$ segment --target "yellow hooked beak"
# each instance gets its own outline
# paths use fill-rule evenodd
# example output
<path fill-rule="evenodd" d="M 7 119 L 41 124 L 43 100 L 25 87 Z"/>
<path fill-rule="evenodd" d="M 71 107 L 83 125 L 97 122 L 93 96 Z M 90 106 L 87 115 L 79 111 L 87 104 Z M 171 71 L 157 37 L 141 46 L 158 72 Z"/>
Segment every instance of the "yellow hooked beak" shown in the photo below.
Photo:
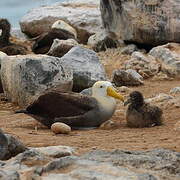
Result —
<path fill-rule="evenodd" d="M 121 94 L 117 93 L 115 89 L 114 88 L 109 86 L 107 89 L 107 95 L 115 98 L 120 100 L 124 102 L 124 98 Z"/>

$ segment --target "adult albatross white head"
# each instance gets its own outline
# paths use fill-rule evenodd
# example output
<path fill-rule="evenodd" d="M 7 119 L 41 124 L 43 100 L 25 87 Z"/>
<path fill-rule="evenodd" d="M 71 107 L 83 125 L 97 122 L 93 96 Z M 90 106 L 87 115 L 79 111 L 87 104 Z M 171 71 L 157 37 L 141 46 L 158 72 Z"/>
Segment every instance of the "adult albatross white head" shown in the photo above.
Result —
<path fill-rule="evenodd" d="M 117 93 L 115 89 L 110 82 L 106 81 L 98 81 L 93 85 L 92 90 L 92 96 L 84 95 L 79 93 L 65 92 L 49 91 L 40 96 L 37 100 L 27 107 L 25 111 L 18 111 L 20 112 L 24 112 L 30 115 L 43 124 L 50 128 L 53 123 L 58 122 L 62 122 L 74 128 L 81 128 L 98 127 L 104 122 L 111 118 L 115 110 L 116 106 L 116 98 L 124 102 L 124 98 L 121 94 Z"/>

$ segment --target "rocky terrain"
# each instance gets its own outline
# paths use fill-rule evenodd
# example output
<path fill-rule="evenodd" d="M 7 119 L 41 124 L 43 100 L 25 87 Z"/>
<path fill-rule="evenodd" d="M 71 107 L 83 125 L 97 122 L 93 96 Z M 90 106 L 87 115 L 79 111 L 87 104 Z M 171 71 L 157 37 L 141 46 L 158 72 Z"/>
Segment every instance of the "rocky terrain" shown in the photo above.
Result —
<path fill-rule="evenodd" d="M 44 7 L 33 9 L 20 20 L 21 30 L 17 33 L 12 33 L 11 42 L 22 45 L 26 45 L 28 51 L 26 55 L 9 56 L 0 50 L 1 75 L 0 118 L 0 179 L 6 180 L 53 179 L 67 179 L 71 180 L 84 179 L 100 179 L 124 180 L 135 179 L 142 180 L 171 179 L 175 180 L 180 178 L 180 83 L 180 36 L 178 16 L 180 9 L 180 5 L 177 0 L 169 1 L 116 1 L 108 1 L 77 0 L 72 2 L 66 2 Z M 15 113 L 16 110 L 24 109 L 40 95 L 50 89 L 57 89 L 61 91 L 68 91 L 79 92 L 90 87 L 98 80 L 107 80 L 113 83 L 117 90 L 127 98 L 131 91 L 137 90 L 143 93 L 146 102 L 159 106 L 162 110 L 164 119 L 163 125 L 146 128 L 128 128 L 125 119 L 126 107 L 118 100 L 116 110 L 112 118 L 96 129 L 78 130 L 69 130 L 65 133 L 56 134 L 26 114 Z M 34 54 L 31 49 L 33 44 L 38 42 L 39 35 L 52 31 L 54 24 L 59 19 L 60 34 L 69 33 L 73 39 L 60 39 L 54 38 L 48 53 L 42 54 Z"/>

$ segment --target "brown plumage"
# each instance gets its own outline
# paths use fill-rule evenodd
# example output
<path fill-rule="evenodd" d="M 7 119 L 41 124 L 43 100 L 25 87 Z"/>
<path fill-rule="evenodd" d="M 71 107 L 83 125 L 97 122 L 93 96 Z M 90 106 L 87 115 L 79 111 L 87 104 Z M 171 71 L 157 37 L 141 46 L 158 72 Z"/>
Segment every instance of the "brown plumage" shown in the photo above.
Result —
<path fill-rule="evenodd" d="M 161 125 L 163 120 L 163 118 L 162 114 L 163 114 L 162 110 L 158 107 L 154 105 L 151 105 L 145 102 L 144 101 L 143 95 L 139 92 L 137 91 L 132 91 L 134 92 L 130 93 L 129 99 L 125 102 L 125 105 L 129 104 L 126 114 L 127 126 L 130 127 L 139 128 L 156 126 L 157 125 Z"/>
<path fill-rule="evenodd" d="M 104 122 L 111 118 L 116 108 L 116 99 L 120 99 L 118 100 L 124 101 L 123 96 L 116 92 L 111 83 L 107 81 L 98 81 L 93 85 L 92 90 L 92 96 L 88 96 L 77 93 L 67 92 L 61 92 L 58 90 L 50 90 L 42 95 L 30 105 L 26 109 L 25 111 L 17 111 L 20 113 L 25 113 L 33 117 L 40 122 L 50 128 L 53 123 L 57 122 L 61 122 L 66 124 L 74 128 L 92 128 L 100 126 Z"/>
<path fill-rule="evenodd" d="M 32 51 L 37 54 L 44 54 L 48 52 L 52 44 L 54 39 L 59 39 L 63 40 L 75 38 L 73 34 L 69 33 L 69 32 L 62 29 L 59 29 L 53 28 L 48 32 L 44 33 L 39 36 L 35 38 L 32 39 L 36 41 L 35 42 L 32 47 Z"/>
<path fill-rule="evenodd" d="M 27 48 L 23 46 L 16 44 L 10 42 L 9 37 L 10 39 L 10 34 L 11 26 L 7 19 L 0 19 L 0 28 L 2 31 L 2 33 L 0 37 L 0 51 L 1 51 L 7 54 L 8 55 L 16 55 L 20 54 L 22 55 L 27 54 Z"/>

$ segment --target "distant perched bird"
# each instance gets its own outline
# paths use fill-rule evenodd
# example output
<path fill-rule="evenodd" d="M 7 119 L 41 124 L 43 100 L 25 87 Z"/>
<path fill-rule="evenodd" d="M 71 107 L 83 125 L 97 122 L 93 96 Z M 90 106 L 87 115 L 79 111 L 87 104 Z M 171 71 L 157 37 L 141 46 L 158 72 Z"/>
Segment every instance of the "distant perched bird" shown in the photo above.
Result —
<path fill-rule="evenodd" d="M 128 127 L 140 128 L 147 127 L 151 127 L 157 125 L 161 125 L 163 120 L 162 114 L 163 114 L 162 110 L 158 107 L 153 105 L 151 105 L 145 102 L 144 101 L 143 95 L 139 92 L 138 91 L 134 91 L 130 94 L 129 99 L 123 104 L 125 105 L 129 104 L 128 108 L 126 112 L 126 118 Z"/>
<path fill-rule="evenodd" d="M 33 40 L 35 40 L 35 42 L 32 47 L 32 51 L 37 54 L 44 54 L 48 52 L 50 48 L 53 43 L 53 40 L 56 39 L 64 40 L 69 39 L 74 39 L 77 37 L 73 34 L 75 33 L 70 33 L 70 31 L 66 30 L 65 26 L 66 28 L 67 26 L 70 30 L 70 26 L 72 30 L 72 27 L 63 21 L 61 20 L 57 21 L 51 26 L 51 28 L 49 32 L 42 33 L 41 35 L 40 35 L 32 39 Z"/>
<path fill-rule="evenodd" d="M 58 122 L 62 122 L 74 128 L 81 128 L 98 127 L 104 122 L 111 118 L 115 110 L 116 106 L 116 99 L 124 100 L 123 96 L 116 92 L 111 83 L 107 81 L 98 81 L 93 85 L 92 90 L 92 96 L 88 96 L 76 93 L 72 93 L 68 92 L 65 93 L 61 92 L 56 92 L 52 91 L 48 92 L 41 96 L 24 111 L 18 111 L 23 112 L 30 115 L 43 124 L 50 128 L 53 123 Z"/>
<path fill-rule="evenodd" d="M 2 31 L 0 37 L 0 51 L 1 51 L 7 54 L 8 55 L 16 55 L 20 54 L 22 55 L 27 54 L 27 48 L 23 46 L 10 42 L 9 37 L 10 39 L 10 34 L 11 26 L 7 19 L 4 19 L 0 18 L 0 30 Z"/>

